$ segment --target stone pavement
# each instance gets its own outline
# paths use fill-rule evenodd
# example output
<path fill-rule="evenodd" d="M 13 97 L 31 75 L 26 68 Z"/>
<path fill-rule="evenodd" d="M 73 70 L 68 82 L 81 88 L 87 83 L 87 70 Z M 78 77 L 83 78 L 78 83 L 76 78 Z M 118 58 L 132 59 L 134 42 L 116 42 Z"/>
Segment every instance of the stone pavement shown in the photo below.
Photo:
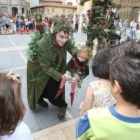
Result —
<path fill-rule="evenodd" d="M 34 139 L 35 140 L 76 140 L 76 127 L 75 125 L 77 121 L 77 118 L 70 120 L 56 125 L 45 129 L 38 132 L 32 134 Z"/>

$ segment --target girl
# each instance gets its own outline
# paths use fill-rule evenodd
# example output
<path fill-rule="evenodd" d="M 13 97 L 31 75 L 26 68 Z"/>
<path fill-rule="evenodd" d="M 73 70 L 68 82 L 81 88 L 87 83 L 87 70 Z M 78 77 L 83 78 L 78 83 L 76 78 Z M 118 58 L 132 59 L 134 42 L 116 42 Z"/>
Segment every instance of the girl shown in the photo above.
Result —
<path fill-rule="evenodd" d="M 99 51 L 98 51 L 95 56 L 93 60 L 92 69 L 92 71 L 93 75 L 99 78 L 99 80 L 91 82 L 88 87 L 84 103 L 80 114 L 83 115 L 84 115 L 85 112 L 93 107 L 97 108 L 100 107 L 106 107 L 114 103 L 115 103 L 115 101 L 110 92 L 111 92 L 110 89 L 111 84 L 109 78 L 109 62 L 111 58 L 110 50 L 108 49 L 103 49 Z"/>
<path fill-rule="evenodd" d="M 24 116 L 25 108 L 21 98 L 21 95 L 20 86 L 21 88 L 20 77 L 10 72 L 8 74 L 6 73 L 0 73 L 0 137 L 1 135 L 0 139 L 3 140 L 33 140 L 29 129 L 27 125 L 23 122 L 22 121 Z"/>
<path fill-rule="evenodd" d="M 88 48 L 86 47 L 82 47 L 84 48 L 79 49 L 77 53 L 78 54 L 73 55 L 73 56 L 69 62 L 68 63 L 66 67 L 66 72 L 64 76 L 65 77 L 62 77 L 61 83 L 59 89 L 59 91 L 57 93 L 56 98 L 60 96 L 63 91 L 64 87 L 66 82 L 69 81 L 71 85 L 71 90 L 70 94 L 71 98 L 71 105 L 72 105 L 75 92 L 76 86 L 79 88 L 81 88 L 81 85 L 84 78 L 89 75 L 89 68 L 88 64 L 91 54 L 91 50 Z"/>

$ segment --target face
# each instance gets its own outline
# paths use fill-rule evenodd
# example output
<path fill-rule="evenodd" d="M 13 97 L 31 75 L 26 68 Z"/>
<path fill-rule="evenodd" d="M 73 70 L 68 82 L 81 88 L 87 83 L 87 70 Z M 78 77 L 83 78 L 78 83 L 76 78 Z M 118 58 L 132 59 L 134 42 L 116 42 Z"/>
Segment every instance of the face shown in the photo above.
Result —
<path fill-rule="evenodd" d="M 37 15 L 37 20 L 40 20 L 40 15 Z"/>
<path fill-rule="evenodd" d="M 84 62 L 88 60 L 87 59 L 79 56 L 77 57 L 80 62 Z"/>
<path fill-rule="evenodd" d="M 65 33 L 63 32 L 65 31 L 61 31 L 57 33 L 56 36 L 56 41 L 59 46 L 59 47 L 63 47 L 68 40 L 69 36 L 69 34 Z"/>

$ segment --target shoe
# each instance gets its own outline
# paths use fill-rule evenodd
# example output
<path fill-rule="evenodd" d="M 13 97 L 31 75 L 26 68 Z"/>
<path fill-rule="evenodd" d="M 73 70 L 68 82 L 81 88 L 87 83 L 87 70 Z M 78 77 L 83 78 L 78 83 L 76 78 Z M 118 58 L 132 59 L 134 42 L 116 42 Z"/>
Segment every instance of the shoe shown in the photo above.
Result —
<path fill-rule="evenodd" d="M 57 117 L 60 119 L 64 117 L 66 113 L 67 107 L 59 107 L 59 111 L 58 112 Z"/>
<path fill-rule="evenodd" d="M 48 103 L 45 101 L 44 101 L 43 97 L 42 99 L 39 99 L 38 104 L 43 107 L 48 107 Z"/>

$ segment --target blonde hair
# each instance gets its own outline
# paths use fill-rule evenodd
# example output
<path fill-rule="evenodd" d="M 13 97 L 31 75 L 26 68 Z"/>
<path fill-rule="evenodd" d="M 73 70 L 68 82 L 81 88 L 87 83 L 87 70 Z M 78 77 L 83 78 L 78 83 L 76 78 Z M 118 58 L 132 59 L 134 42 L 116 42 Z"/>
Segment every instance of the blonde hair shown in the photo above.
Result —
<path fill-rule="evenodd" d="M 92 55 L 91 50 L 90 48 L 86 47 L 82 47 L 82 48 L 78 50 L 77 56 L 84 55 L 86 59 L 90 59 Z"/>

